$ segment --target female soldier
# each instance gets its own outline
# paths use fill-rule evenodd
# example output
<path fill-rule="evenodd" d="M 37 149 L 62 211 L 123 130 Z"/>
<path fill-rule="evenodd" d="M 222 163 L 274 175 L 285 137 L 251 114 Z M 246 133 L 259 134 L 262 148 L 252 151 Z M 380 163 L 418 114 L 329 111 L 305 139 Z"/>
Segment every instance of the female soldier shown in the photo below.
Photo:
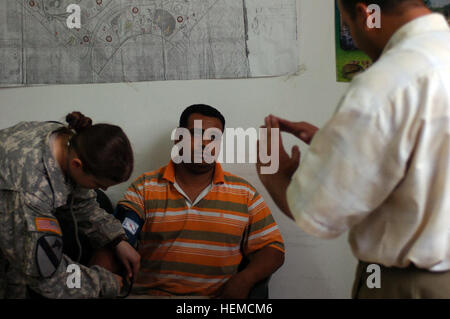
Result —
<path fill-rule="evenodd" d="M 62 209 L 72 216 L 80 231 L 88 237 L 95 248 L 107 246 L 114 247 L 116 254 L 125 266 L 130 277 L 138 271 L 140 258 L 136 251 L 126 242 L 126 238 L 120 223 L 98 206 L 94 189 L 99 188 L 104 189 L 128 180 L 133 170 L 133 153 L 128 139 L 122 130 L 116 126 L 105 124 L 92 125 L 92 120 L 75 111 L 66 117 L 69 128 L 57 122 L 22 122 L 12 127 L 0 131 L 0 298 L 25 298 L 34 292 L 48 298 L 110 298 L 118 295 L 122 286 L 122 278 L 98 266 L 86 267 L 78 264 L 62 253 L 62 232 L 55 214 L 56 209 Z M 73 271 L 80 281 L 70 279 Z"/>

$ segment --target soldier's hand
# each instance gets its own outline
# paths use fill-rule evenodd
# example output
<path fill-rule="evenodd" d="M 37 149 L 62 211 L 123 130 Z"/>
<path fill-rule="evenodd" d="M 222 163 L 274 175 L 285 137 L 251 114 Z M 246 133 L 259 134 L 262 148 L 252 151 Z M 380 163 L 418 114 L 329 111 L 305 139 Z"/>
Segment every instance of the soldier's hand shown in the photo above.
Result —
<path fill-rule="evenodd" d="M 113 274 L 119 286 L 119 291 L 121 291 L 123 287 L 123 280 L 121 276 L 114 274 Z"/>
<path fill-rule="evenodd" d="M 120 260 L 127 270 L 128 278 L 132 277 L 136 278 L 140 267 L 140 256 L 136 250 L 126 241 L 122 241 L 115 247 L 115 251 L 119 260 Z"/>

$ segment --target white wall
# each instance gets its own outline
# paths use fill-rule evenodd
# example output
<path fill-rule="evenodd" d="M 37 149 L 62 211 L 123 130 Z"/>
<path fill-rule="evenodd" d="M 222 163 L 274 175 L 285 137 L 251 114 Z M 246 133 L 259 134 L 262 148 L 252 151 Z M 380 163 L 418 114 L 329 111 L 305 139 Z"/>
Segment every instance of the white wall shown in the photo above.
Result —
<path fill-rule="evenodd" d="M 218 107 L 227 118 L 227 127 L 260 127 L 265 116 L 271 113 L 287 118 L 311 122 L 319 126 L 323 125 L 332 114 L 347 85 L 336 83 L 334 44 L 334 0 L 300 0 L 298 5 L 301 60 L 306 70 L 299 75 L 293 77 L 247 80 L 233 80 L 154 82 L 123 84 L 48 86 L 26 88 L 0 89 L 0 129 L 25 120 L 61 120 L 69 111 L 78 110 L 93 118 L 95 122 L 109 122 L 119 125 L 125 130 L 133 144 L 136 156 L 136 168 L 132 179 L 146 171 L 155 169 L 167 163 L 171 146 L 170 132 L 176 126 L 181 111 L 190 104 L 205 103 Z M 356 264 L 344 236 L 334 241 L 319 240 L 306 235 L 296 225 L 281 214 L 270 199 L 257 178 L 254 167 L 226 165 L 226 169 L 247 179 L 265 196 L 280 227 L 286 243 L 287 252 L 285 265 L 273 276 L 270 286 L 271 298 L 349 298 Z M 128 185 L 122 184 L 107 191 L 113 200 L 118 200 Z M 286 136 L 286 142 L 289 148 L 295 140 Z"/>

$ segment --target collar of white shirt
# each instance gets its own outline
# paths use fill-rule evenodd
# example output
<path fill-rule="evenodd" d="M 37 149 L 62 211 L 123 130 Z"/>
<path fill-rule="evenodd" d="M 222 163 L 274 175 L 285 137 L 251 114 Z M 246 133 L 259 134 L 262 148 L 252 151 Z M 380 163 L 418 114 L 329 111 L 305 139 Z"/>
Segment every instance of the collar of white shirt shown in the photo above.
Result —
<path fill-rule="evenodd" d="M 438 13 L 432 13 L 413 20 L 404 25 L 395 32 L 384 49 L 383 54 L 403 41 L 413 36 L 423 34 L 428 32 L 443 31 L 449 31 L 450 29 L 449 25 L 444 16 Z"/>

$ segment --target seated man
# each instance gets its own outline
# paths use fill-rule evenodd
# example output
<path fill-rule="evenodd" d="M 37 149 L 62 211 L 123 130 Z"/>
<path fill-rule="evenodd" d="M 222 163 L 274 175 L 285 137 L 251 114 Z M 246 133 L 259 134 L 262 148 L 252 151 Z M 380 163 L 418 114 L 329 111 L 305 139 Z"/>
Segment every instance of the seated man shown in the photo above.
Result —
<path fill-rule="evenodd" d="M 122 220 L 130 242 L 137 245 L 141 258 L 141 268 L 134 285 L 133 294 L 164 296 L 204 296 L 216 298 L 246 298 L 254 285 L 276 271 L 284 263 L 284 247 L 283 240 L 269 209 L 263 199 L 251 185 L 243 179 L 222 170 L 221 165 L 214 161 L 209 165 L 202 157 L 198 163 L 185 163 L 175 164 L 173 160 L 166 166 L 155 171 L 144 174 L 134 181 L 118 205 L 116 213 L 117 217 Z M 187 108 L 181 116 L 180 127 L 188 129 L 194 138 L 194 121 L 202 121 L 201 144 L 202 151 L 211 141 L 203 138 L 203 131 L 214 128 L 220 133 L 225 127 L 225 120 L 219 111 L 207 105 L 194 105 Z M 244 257 L 249 259 L 249 264 L 239 273 L 238 268 Z"/>

